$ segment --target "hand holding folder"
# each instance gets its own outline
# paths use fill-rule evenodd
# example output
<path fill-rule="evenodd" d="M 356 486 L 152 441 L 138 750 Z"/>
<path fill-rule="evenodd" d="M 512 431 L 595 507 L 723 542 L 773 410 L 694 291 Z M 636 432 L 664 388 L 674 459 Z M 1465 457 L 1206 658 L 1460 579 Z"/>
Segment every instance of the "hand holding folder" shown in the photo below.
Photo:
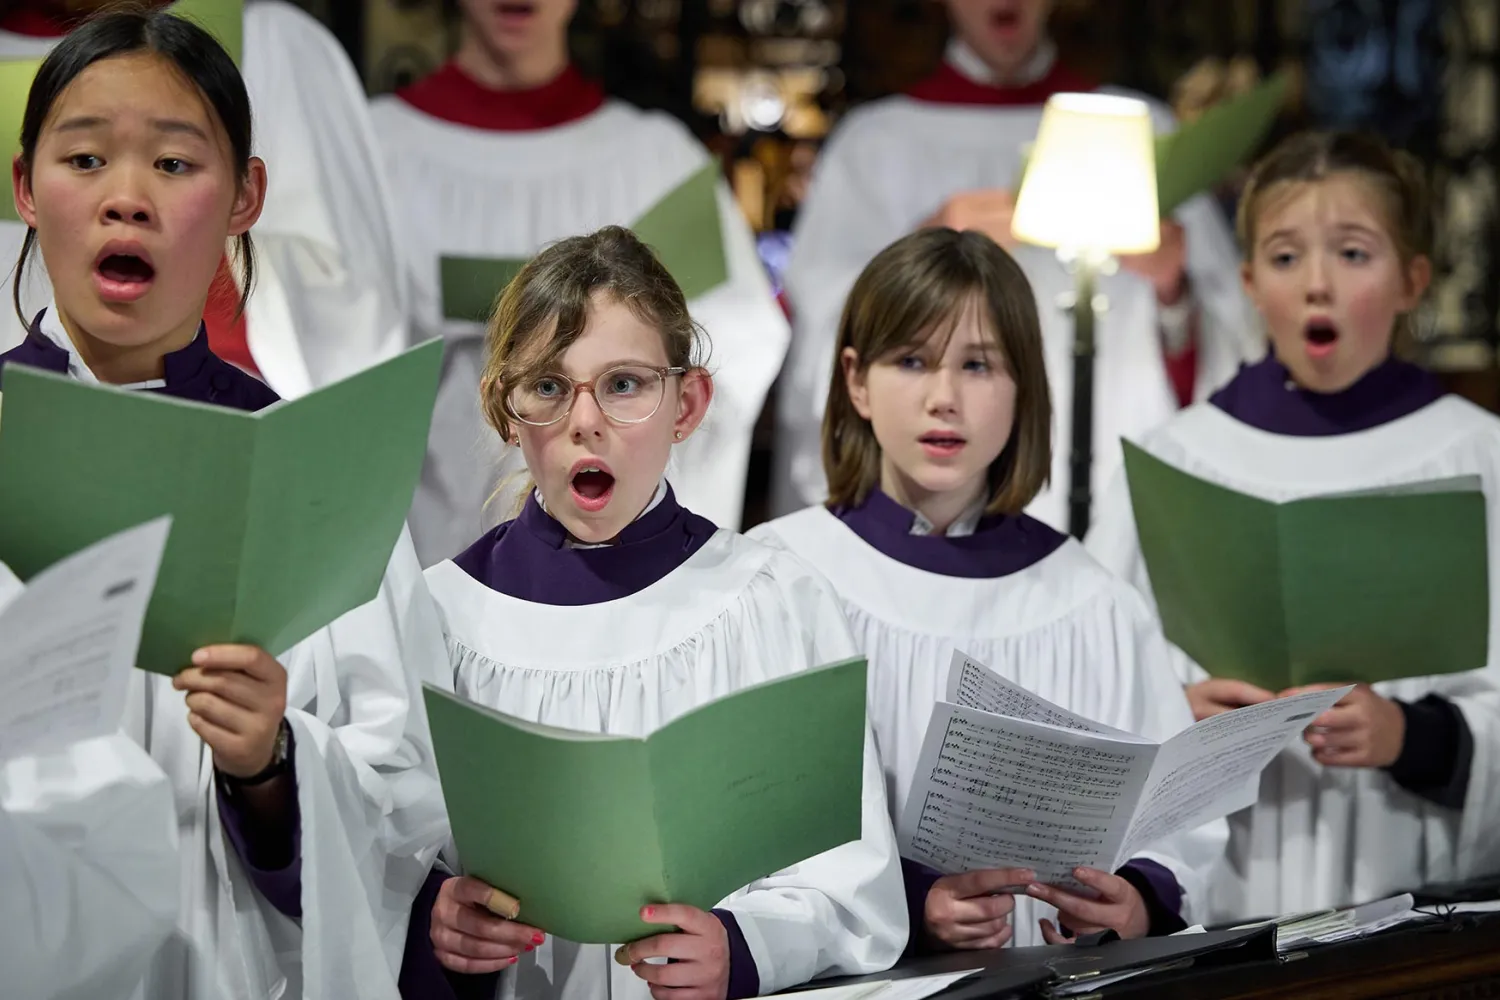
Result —
<path fill-rule="evenodd" d="M 5 420 L 0 436 L 0 558 L 25 580 L 63 557 L 123 529 L 168 513 L 173 527 L 146 619 L 137 665 L 153 672 L 176 674 L 199 647 L 223 642 L 259 646 L 274 656 L 375 596 L 412 499 L 425 452 L 441 357 L 441 342 L 435 340 L 309 395 L 252 414 L 148 393 L 87 384 L 17 365 L 5 371 Z"/>

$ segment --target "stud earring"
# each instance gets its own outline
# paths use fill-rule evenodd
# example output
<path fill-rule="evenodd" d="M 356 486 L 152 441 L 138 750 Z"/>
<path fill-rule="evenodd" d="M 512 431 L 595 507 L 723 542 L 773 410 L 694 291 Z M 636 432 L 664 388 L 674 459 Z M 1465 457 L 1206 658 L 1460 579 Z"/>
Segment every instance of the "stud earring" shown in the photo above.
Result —
<path fill-rule="evenodd" d="M 683 436 L 681 431 L 676 431 L 674 437 L 675 435 L 675 440 L 681 441 Z"/>

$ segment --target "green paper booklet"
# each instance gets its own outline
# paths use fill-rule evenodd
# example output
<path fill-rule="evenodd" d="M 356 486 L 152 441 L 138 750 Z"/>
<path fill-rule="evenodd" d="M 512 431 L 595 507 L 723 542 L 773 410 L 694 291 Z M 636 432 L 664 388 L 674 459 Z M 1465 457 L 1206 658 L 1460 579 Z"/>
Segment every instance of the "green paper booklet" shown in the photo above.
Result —
<path fill-rule="evenodd" d="M 187 666 L 193 649 L 216 642 L 254 643 L 276 656 L 342 614 L 374 598 L 404 521 L 423 462 L 442 353 L 441 341 L 433 340 L 368 370 L 298 399 L 248 413 L 156 395 L 85 384 L 17 365 L 5 369 L 3 429 L 0 433 L 0 558 L 25 580 L 70 553 L 130 526 L 170 513 L 173 526 L 150 605 L 137 666 L 170 675 Z"/>
<path fill-rule="evenodd" d="M 722 285 L 729 277 L 717 200 L 717 186 L 720 174 L 718 162 L 710 161 L 663 197 L 630 226 L 637 236 L 652 248 L 690 301 Z M 530 258 L 489 258 L 445 256 L 440 259 L 439 273 L 444 319 L 485 323 L 499 295 Z"/>
<path fill-rule="evenodd" d="M 647 904 L 675 902 L 708 909 L 742 886 L 861 837 L 866 666 L 863 658 L 802 672 L 741 690 L 682 715 L 644 739 L 591 734 L 524 722 L 427 686 L 424 694 L 451 827 L 465 871 L 519 899 L 521 921 L 567 940 L 585 943 L 626 943 L 664 930 L 640 921 L 639 910 Z"/>
<path fill-rule="evenodd" d="M 1289 77 L 1283 72 L 1268 79 L 1253 89 L 1209 109 L 1199 118 L 1155 139 L 1155 163 L 1159 214 L 1165 218 L 1190 199 L 1219 183 L 1254 151 L 1275 121 L 1284 103 Z M 1019 193 L 1029 161 L 1029 144 L 1022 155 L 1014 189 Z"/>
<path fill-rule="evenodd" d="M 1156 139 L 1156 163 L 1159 213 L 1165 217 L 1191 198 L 1217 184 L 1253 152 L 1269 130 L 1284 104 L 1290 76 L 1282 71 L 1241 95 L 1209 108 L 1198 119 Z"/>
<path fill-rule="evenodd" d="M 1274 692 L 1302 684 L 1365 682 L 1466 671 L 1485 666 L 1488 658 L 1489 598 L 1486 504 L 1477 476 L 1273 503 L 1186 474 L 1128 442 L 1123 442 L 1128 481 L 1140 543 L 1166 636 L 1214 676 L 1243 679 Z"/>

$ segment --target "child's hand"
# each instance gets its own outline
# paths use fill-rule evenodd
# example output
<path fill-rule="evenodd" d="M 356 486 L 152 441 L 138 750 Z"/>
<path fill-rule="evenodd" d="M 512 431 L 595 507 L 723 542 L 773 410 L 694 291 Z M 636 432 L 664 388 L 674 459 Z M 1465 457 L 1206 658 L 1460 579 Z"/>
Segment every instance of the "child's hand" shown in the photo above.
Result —
<path fill-rule="evenodd" d="M 443 966 L 457 973 L 474 975 L 496 972 L 515 964 L 523 951 L 530 952 L 545 941 L 545 935 L 537 929 L 495 915 L 486 906 L 495 890 L 477 878 L 464 876 L 447 879 L 442 885 L 432 910 L 430 935 L 436 956 Z"/>
<path fill-rule="evenodd" d="M 1145 902 L 1134 886 L 1119 876 L 1092 868 L 1080 867 L 1073 871 L 1078 881 L 1100 893 L 1099 899 L 1089 899 L 1064 889 L 1037 884 L 1028 885 L 1027 895 L 1053 905 L 1059 912 L 1059 917 L 1075 935 L 1113 930 L 1123 939 L 1145 937 L 1149 931 L 1150 920 Z M 1067 943 L 1074 939 L 1064 936 L 1051 920 L 1044 919 L 1039 922 L 1046 944 Z"/>
<path fill-rule="evenodd" d="M 1035 877 L 1034 873 L 1025 869 L 991 869 L 941 877 L 929 890 L 924 907 L 924 928 L 929 937 L 950 948 L 983 950 L 1002 947 L 1011 940 L 1013 930 L 1010 920 L 1014 907 L 1014 897 L 1004 890 L 1030 883 Z"/>
<path fill-rule="evenodd" d="M 1225 678 L 1212 678 L 1208 680 L 1186 686 L 1185 691 L 1196 721 L 1239 708 L 1274 700 L 1277 696 L 1271 692 L 1240 680 Z"/>
<path fill-rule="evenodd" d="M 642 908 L 641 919 L 649 923 L 677 926 L 681 931 L 662 934 L 625 945 L 617 950 L 615 958 L 620 965 L 629 965 L 637 976 L 649 984 L 652 998 L 662 1000 L 725 1000 L 729 989 L 730 963 L 728 932 L 715 914 L 682 904 L 662 904 Z M 647 964 L 647 958 L 667 958 L 673 960 L 670 964 Z"/>
<path fill-rule="evenodd" d="M 1359 767 L 1387 767 L 1395 763 L 1404 746 L 1405 716 L 1398 704 L 1378 694 L 1367 684 L 1359 684 L 1329 710 L 1314 720 L 1305 732 L 1305 740 L 1312 749 L 1314 759 L 1326 766 Z M 1313 691 L 1331 690 L 1345 686 L 1341 684 L 1315 684 L 1283 691 L 1282 698 Z"/>
<path fill-rule="evenodd" d="M 1161 304 L 1174 304 L 1182 297 L 1186 281 L 1186 252 L 1184 231 L 1181 225 L 1171 220 L 1163 220 L 1160 225 L 1160 243 L 1157 250 L 1142 254 L 1118 256 L 1122 268 L 1138 275 L 1150 282 Z"/>
<path fill-rule="evenodd" d="M 212 751 L 215 767 L 225 775 L 246 779 L 265 769 L 273 759 L 276 740 L 286 709 L 287 674 L 282 665 L 260 648 L 243 645 L 220 645 L 202 648 L 193 653 L 193 665 L 175 676 L 172 687 L 187 692 L 188 723 Z"/>

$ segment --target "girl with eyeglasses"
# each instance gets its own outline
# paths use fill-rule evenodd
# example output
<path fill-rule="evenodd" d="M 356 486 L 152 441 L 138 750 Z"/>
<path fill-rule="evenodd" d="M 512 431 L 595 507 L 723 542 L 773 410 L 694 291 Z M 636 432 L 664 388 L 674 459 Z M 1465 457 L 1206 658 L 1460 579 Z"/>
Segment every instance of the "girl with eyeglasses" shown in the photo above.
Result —
<path fill-rule="evenodd" d="M 699 426 L 713 397 L 714 381 L 697 356 L 698 335 L 681 291 L 650 250 L 624 229 L 612 227 L 557 243 L 534 258 L 504 292 L 489 327 L 480 404 L 494 430 L 522 453 L 535 484 L 518 515 L 426 573 L 447 640 L 456 692 L 477 703 L 540 723 L 595 733 L 642 736 L 701 704 L 751 685 L 855 655 L 836 595 L 793 556 L 721 528 L 681 506 L 663 475 L 670 456 Z M 707 912 L 683 905 L 656 905 L 642 920 L 679 929 L 620 948 L 556 940 L 519 920 L 503 920 L 485 909 L 492 888 L 477 879 L 435 872 L 414 910 L 402 983 L 405 996 L 489 995 L 575 1000 L 666 996 L 707 1000 L 765 995 L 822 975 L 866 973 L 889 967 L 905 947 L 907 927 L 902 883 L 873 742 L 866 737 L 862 838 L 754 883 Z"/>

